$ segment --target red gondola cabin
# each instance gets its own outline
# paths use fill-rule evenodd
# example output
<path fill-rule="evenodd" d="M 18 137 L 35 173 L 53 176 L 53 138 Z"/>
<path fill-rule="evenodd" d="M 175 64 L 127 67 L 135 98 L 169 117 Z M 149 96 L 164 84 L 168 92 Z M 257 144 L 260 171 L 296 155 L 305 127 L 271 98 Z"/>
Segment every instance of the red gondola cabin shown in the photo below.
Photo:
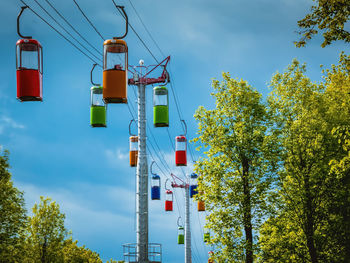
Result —
<path fill-rule="evenodd" d="M 173 192 L 171 190 L 167 190 L 166 193 L 165 207 L 165 211 L 173 211 Z"/>
<path fill-rule="evenodd" d="M 16 44 L 16 50 L 17 88 L 17 98 L 21 101 L 42 101 L 42 64 L 42 47 L 38 41 L 33 39 L 19 39 Z"/>
<path fill-rule="evenodd" d="M 176 142 L 176 147 L 175 158 L 175 162 L 176 166 L 186 166 L 187 164 L 187 147 L 186 143 L 187 141 L 185 136 L 178 136 L 175 138 Z"/>

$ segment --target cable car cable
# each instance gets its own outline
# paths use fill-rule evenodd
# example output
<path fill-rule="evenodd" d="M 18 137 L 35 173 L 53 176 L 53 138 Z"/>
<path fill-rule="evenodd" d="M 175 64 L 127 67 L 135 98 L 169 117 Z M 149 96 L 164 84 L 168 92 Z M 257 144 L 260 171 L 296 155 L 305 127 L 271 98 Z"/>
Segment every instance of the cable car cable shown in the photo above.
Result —
<path fill-rule="evenodd" d="M 163 57 L 165 57 L 165 56 L 161 49 L 153 37 L 150 32 L 147 28 L 137 11 L 133 4 L 131 0 L 128 0 L 129 2 L 136 14 L 144 28 L 158 49 Z"/>
<path fill-rule="evenodd" d="M 103 62 L 101 58 L 100 58 L 95 55 L 88 49 L 68 31 L 48 12 L 37 0 L 34 0 L 37 5 L 55 22 L 59 27 L 78 43 L 88 52 L 97 59 L 101 62 Z"/>
<path fill-rule="evenodd" d="M 130 3 L 135 12 L 146 31 L 149 35 L 158 48 L 162 54 L 164 57 L 164 55 L 159 46 L 154 39 L 150 33 L 146 26 L 143 22 L 141 18 L 136 9 L 130 0 L 129 1 Z M 170 85 L 173 94 L 174 100 L 180 120 L 184 118 L 182 118 L 182 113 L 179 105 L 177 95 L 173 86 L 171 82 Z M 195 159 L 193 153 L 191 144 L 189 144 L 189 148 L 191 157 L 193 163 L 195 163 Z M 136 35 L 139 37 L 139 36 L 131 25 L 130 25 Z M 153 57 L 154 57 L 152 53 L 149 49 L 150 48 L 146 47 L 149 51 Z M 145 46 L 146 46 L 144 42 L 139 38 Z M 114 4 L 115 5 L 116 5 L 114 1 L 115 0 L 112 0 Z M 121 13 L 119 10 L 119 9 L 117 10 Z M 154 59 L 158 62 L 156 59 L 156 58 Z M 171 69 L 170 70 L 171 72 Z M 134 92 L 135 94 L 135 91 Z"/>
<path fill-rule="evenodd" d="M 199 223 L 201 238 L 202 248 L 203 246 L 205 253 L 206 251 L 204 244 L 204 234 L 201 222 L 199 217 L 199 213 L 197 211 L 196 215 L 197 213 L 197 218 Z"/>
<path fill-rule="evenodd" d="M 73 0 L 73 1 L 76 5 L 79 10 L 85 18 L 93 28 L 99 36 L 100 36 L 103 41 L 105 41 L 105 39 L 93 24 L 88 18 L 81 8 L 80 7 L 78 3 L 77 4 L 76 0 Z"/>
<path fill-rule="evenodd" d="M 142 19 L 138 13 L 136 9 L 132 3 L 131 0 L 128 0 L 130 4 L 134 10 L 139 19 L 145 30 L 148 34 L 154 43 L 155 44 L 162 55 L 165 56 L 164 54 L 155 40 L 147 28 Z M 172 86 L 172 83 L 170 83 L 170 84 L 174 98 L 175 103 L 179 116 L 180 119 L 183 119 L 181 115 L 178 103 L 176 93 L 175 95 L 174 90 Z M 170 65 L 169 63 L 169 67 L 170 69 Z M 170 71 L 171 75 L 173 75 L 172 74 Z M 158 62 L 157 59 L 156 61 Z M 113 1 L 115 0 L 111 0 Z M 169 70 L 171 71 L 171 69 Z"/>
<path fill-rule="evenodd" d="M 166 165 L 164 165 L 163 161 L 162 163 L 162 158 L 159 157 L 158 153 L 155 149 L 151 141 L 150 139 L 151 146 L 156 154 L 157 154 L 158 159 L 160 160 L 166 170 L 170 173 L 171 173 L 171 170 L 169 166 L 165 160 L 164 156 L 163 159 Z M 151 135 L 154 141 L 158 147 L 160 153 L 160 150 L 159 145 L 158 145 L 154 136 L 150 128 L 149 127 L 148 123 L 147 122 L 147 127 L 150 132 Z M 132 105 L 131 103 L 131 106 L 134 112 L 136 112 Z M 129 110 L 131 113 L 130 109 L 130 107 Z M 129 103 L 128 106 L 129 107 Z"/>
<path fill-rule="evenodd" d="M 97 50 L 89 41 L 76 30 L 72 24 L 68 21 L 67 20 L 53 5 L 48 1 L 50 0 L 45 0 L 50 7 L 65 21 L 76 34 L 80 36 L 80 38 L 84 40 L 87 44 L 102 56 L 103 55 L 101 51 Z"/>
<path fill-rule="evenodd" d="M 157 151 L 154 149 L 157 154 L 157 155 L 160 160 L 163 159 L 163 161 L 164 161 L 163 165 L 166 169 L 169 173 L 171 173 L 171 169 L 166 160 L 165 159 L 164 155 L 161 150 L 153 133 L 152 129 L 151 129 L 149 124 L 147 122 L 146 125 L 147 123 L 147 128 L 150 134 L 154 141 L 154 142 L 158 149 L 158 151 Z M 135 96 L 135 100 L 137 97 L 136 92 L 134 88 L 133 91 Z M 164 164 L 164 163 L 166 164 L 166 168 Z M 160 154 L 161 158 L 159 157 Z M 132 107 L 132 104 L 131 105 Z M 159 152 L 159 155 L 158 154 Z"/>
<path fill-rule="evenodd" d="M 135 12 L 139 19 L 141 23 L 152 40 L 157 47 L 160 52 L 163 56 L 165 56 L 164 54 L 155 40 L 149 31 L 138 13 L 136 9 L 132 3 L 131 0 L 128 0 Z M 174 93 L 174 92 L 171 82 L 170 84 L 173 94 L 175 103 L 179 116 L 180 119 L 182 119 L 180 111 L 177 100 L 177 96 Z M 169 63 L 169 67 L 170 69 L 170 65 Z M 170 71 L 171 75 L 173 75 L 172 74 Z M 115 1 L 113 0 L 112 0 L 113 2 Z M 136 33 L 135 30 L 134 32 Z M 158 62 L 156 59 L 155 60 Z M 169 70 L 171 71 L 171 69 Z M 148 50 L 148 47 L 147 48 Z"/>
<path fill-rule="evenodd" d="M 145 43 L 139 35 L 134 28 L 130 23 L 128 20 L 128 25 L 130 26 L 132 30 L 140 41 L 150 54 L 157 63 L 159 63 L 159 61 L 157 59 Z M 120 14 L 125 20 L 126 18 L 124 16 L 124 15 L 117 7 L 116 3 L 112 0 L 113 3 Z M 72 0 L 74 1 L 76 0 Z"/>
<path fill-rule="evenodd" d="M 197 245 L 196 239 L 194 235 L 194 231 L 191 231 L 191 240 L 195 241 L 194 242 L 194 247 L 198 255 L 201 255 L 199 252 Z M 198 256 L 199 258 L 199 262 L 201 262 L 200 258 L 201 260 L 200 256 Z M 194 252 L 193 254 L 195 255 Z M 190 205 L 191 207 L 191 204 Z"/>
<path fill-rule="evenodd" d="M 162 158 L 159 157 L 158 153 L 155 149 L 153 145 L 151 140 L 149 140 L 150 144 L 157 156 L 159 160 L 162 164 L 166 171 L 167 170 L 170 174 L 171 172 L 171 170 L 164 157 L 163 156 L 164 163 L 163 163 Z M 132 110 L 130 109 L 129 104 L 127 104 L 128 106 L 129 111 L 134 121 L 136 122 L 136 121 L 132 112 L 133 109 L 133 112 L 136 112 L 132 105 L 133 104 L 130 104 L 132 109 Z M 155 136 L 152 136 L 154 141 L 155 141 L 156 144 L 156 141 L 154 137 Z M 165 162 L 166 165 L 164 165 Z M 157 165 L 159 168 L 158 164 Z M 159 146 L 158 147 L 159 149 Z"/>
<path fill-rule="evenodd" d="M 164 55 L 158 44 L 156 42 L 152 35 L 150 33 L 139 14 L 138 13 L 135 7 L 132 3 L 131 0 L 129 0 L 130 5 L 131 5 L 139 19 L 144 28 L 159 50 L 163 56 L 165 56 Z M 171 82 L 170 85 L 173 94 L 174 100 L 178 114 L 178 115 L 181 121 L 182 117 L 182 113 L 179 105 L 177 95 L 173 86 Z M 140 38 L 139 36 L 131 25 L 130 25 L 134 32 L 139 38 L 147 49 L 157 62 L 158 62 L 156 58 L 155 58 L 150 50 Z M 193 164 L 195 161 L 195 160 L 192 149 L 191 144 L 189 144 L 189 148 L 191 157 Z M 169 66 L 171 75 L 172 75 L 171 69 L 169 64 Z M 112 0 L 114 4 L 115 5 L 116 5 L 114 1 L 115 0 Z M 121 13 L 119 10 L 118 11 Z"/>
<path fill-rule="evenodd" d="M 156 61 L 158 63 L 159 63 L 158 61 L 150 50 L 145 43 L 140 37 L 135 30 L 132 25 L 128 22 L 129 25 L 132 29 L 135 34 L 139 39 L 152 56 Z M 172 91 L 173 93 L 174 99 L 177 109 L 180 118 L 181 118 L 181 114 L 179 108 L 175 93 L 174 94 L 174 90 L 172 87 Z M 167 130 L 171 144 L 173 148 L 173 149 L 175 153 L 175 149 L 173 143 L 172 145 L 172 140 L 171 140 L 169 131 L 167 128 Z M 177 198 L 176 191 L 174 191 L 175 195 L 175 201 L 180 199 Z M 180 209 L 177 201 L 176 203 L 180 214 Z M 117 8 L 117 9 L 121 15 L 125 18 L 119 9 Z M 112 0 L 115 6 L 117 7 L 115 3 L 114 0 Z M 186 176 L 184 172 L 182 169 L 182 171 L 186 178 Z M 156 152 L 154 148 L 153 146 L 153 150 Z M 157 141 L 154 138 L 155 142 Z M 152 130 L 150 129 L 149 129 L 150 131 Z M 160 150 L 159 146 L 158 147 Z M 164 165 L 163 162 L 162 164 Z M 198 249 L 197 252 L 198 254 Z M 154 159 L 153 157 L 152 159 Z M 135 91 L 134 92 L 135 94 Z M 135 95 L 136 97 L 136 94 Z M 158 157 L 159 159 L 159 156 Z"/>
<path fill-rule="evenodd" d="M 26 4 L 24 0 L 20 0 L 24 5 L 28 6 L 29 10 L 30 10 L 45 23 L 68 42 L 84 55 L 88 58 L 93 62 L 97 64 L 98 66 L 102 68 L 102 65 L 98 63 L 92 58 L 82 50 L 70 40 L 59 31 L 42 17 L 28 5 Z"/>

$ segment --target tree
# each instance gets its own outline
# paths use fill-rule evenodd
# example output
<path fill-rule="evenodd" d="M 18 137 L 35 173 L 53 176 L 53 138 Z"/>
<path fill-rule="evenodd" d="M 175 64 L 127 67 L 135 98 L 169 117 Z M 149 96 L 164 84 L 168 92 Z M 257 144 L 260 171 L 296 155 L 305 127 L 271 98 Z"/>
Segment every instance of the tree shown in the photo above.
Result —
<path fill-rule="evenodd" d="M 305 65 L 300 65 L 296 60 L 292 64 L 284 74 L 276 73 L 273 77 L 271 84 L 273 91 L 268 99 L 277 124 L 282 133 L 282 144 L 284 148 L 284 170 L 281 174 L 281 192 L 283 199 L 288 211 L 293 211 L 294 217 L 302 227 L 311 260 L 311 262 L 316 263 L 320 260 L 316 244 L 316 233 L 319 226 L 319 221 L 322 217 L 324 212 L 319 204 L 324 194 L 326 189 L 322 187 L 324 179 L 328 172 L 327 166 L 330 159 L 329 150 L 331 147 L 329 138 L 330 136 L 328 128 L 321 117 L 324 109 L 318 105 L 324 105 L 320 95 L 321 88 L 305 76 Z"/>
<path fill-rule="evenodd" d="M 302 20 L 298 21 L 298 25 L 301 29 L 298 33 L 303 36 L 299 41 L 295 42 L 297 47 L 305 46 L 307 40 L 311 39 L 314 35 L 318 34 L 318 30 L 316 28 L 323 31 L 324 42 L 320 45 L 324 47 L 330 44 L 334 41 L 338 40 L 342 40 L 346 42 L 346 43 L 350 42 L 350 31 L 345 29 L 347 21 L 349 20 L 350 10 L 350 5 L 349 1 L 345 0 L 314 0 L 317 4 L 311 7 L 311 13 L 307 14 Z"/>
<path fill-rule="evenodd" d="M 65 215 L 60 212 L 58 204 L 49 198 L 45 198 L 41 196 L 40 199 L 40 204 L 35 204 L 32 210 L 33 215 L 28 218 L 29 224 L 28 224 L 26 244 L 27 257 L 29 262 L 54 263 L 59 262 L 63 262 L 64 258 L 63 250 L 64 246 L 64 241 L 67 236 L 67 231 L 64 224 Z"/>
<path fill-rule="evenodd" d="M 8 170 L 9 168 L 9 155 L 8 151 L 5 151 L 0 157 L 0 262 L 2 263 L 21 262 L 22 254 L 22 247 L 23 243 L 21 237 L 25 228 L 26 220 L 26 212 L 24 205 L 23 193 L 13 186 L 11 179 L 11 175 Z"/>
<path fill-rule="evenodd" d="M 271 82 L 274 92 L 268 97 L 269 104 L 275 120 L 275 128 L 282 132 L 280 137 L 283 148 L 283 169 L 280 173 L 279 192 L 283 206 L 279 211 L 278 217 L 268 219 L 262 227 L 260 240 L 262 245 L 262 251 L 263 262 L 285 262 L 277 255 L 281 254 L 291 262 L 346 262 L 349 244 L 349 174 L 343 171 L 341 177 L 337 178 L 336 173 L 331 171 L 338 171 L 337 166 L 348 154 L 344 148 L 345 140 L 339 140 L 338 130 L 350 127 L 350 113 L 349 96 L 350 90 L 347 58 L 343 57 L 343 65 L 335 68 L 325 76 L 325 82 L 320 84 L 312 83 L 305 75 L 305 65 L 301 65 L 295 60 L 285 73 L 276 73 Z M 308 253 L 308 258 L 297 252 L 303 251 L 303 243 Z"/>
<path fill-rule="evenodd" d="M 32 210 L 34 214 L 27 220 L 29 221 L 26 234 L 25 257 L 25 263 L 35 263 L 39 262 L 44 263 L 83 263 L 87 262 L 92 263 L 102 263 L 98 253 L 92 251 L 84 246 L 78 246 L 78 240 L 74 241 L 64 226 L 65 214 L 61 213 L 58 204 L 49 198 L 45 198 L 41 196 L 39 204 L 35 204 Z M 114 262 L 111 258 L 110 262 Z"/>
<path fill-rule="evenodd" d="M 282 210 L 278 215 L 270 217 L 262 226 L 260 229 L 260 248 L 261 246 L 260 262 L 269 263 L 283 263 L 287 262 L 292 263 L 303 263 L 310 262 L 310 258 L 302 229 L 291 212 Z"/>
<path fill-rule="evenodd" d="M 327 113 L 327 122 L 329 123 L 333 137 L 337 144 L 338 148 L 334 154 L 332 159 L 329 164 L 330 168 L 330 172 L 326 179 L 326 185 L 329 190 L 328 201 L 326 204 L 327 213 L 329 216 L 329 220 L 325 227 L 325 237 L 327 237 L 327 245 L 324 249 L 329 257 L 334 259 L 338 262 L 346 262 L 350 257 L 350 84 L 350 65 L 349 61 L 350 57 L 341 53 L 339 66 L 332 66 L 332 70 L 327 70 L 324 83 L 326 88 L 325 93 L 325 97 L 328 102 L 329 107 Z"/>
<path fill-rule="evenodd" d="M 64 255 L 64 262 L 67 263 L 87 263 L 85 262 L 94 263 L 102 263 L 102 261 L 97 253 L 92 251 L 84 246 L 79 247 L 78 244 L 77 246 L 78 241 L 74 241 L 70 238 L 64 241 L 63 253 Z"/>
<path fill-rule="evenodd" d="M 203 107 L 199 107 L 195 114 L 195 119 L 199 122 L 198 131 L 199 136 L 193 140 L 200 143 L 200 147 L 206 150 L 205 157 L 198 160 L 195 165 L 196 172 L 200 174 L 198 185 L 199 193 L 197 198 L 206 201 L 206 207 L 210 212 L 207 227 L 215 234 L 211 242 L 216 244 L 219 249 L 215 255 L 218 262 L 241 262 L 243 258 L 247 262 L 253 262 L 254 252 L 257 248 L 255 233 L 268 210 L 268 204 L 267 200 L 270 184 L 273 177 L 274 150 L 273 137 L 268 131 L 269 123 L 265 105 L 261 101 L 261 95 L 244 81 L 239 81 L 231 78 L 229 74 L 223 72 L 223 82 L 213 81 L 214 92 L 212 96 L 216 99 L 216 108 L 212 110 L 207 110 Z"/>

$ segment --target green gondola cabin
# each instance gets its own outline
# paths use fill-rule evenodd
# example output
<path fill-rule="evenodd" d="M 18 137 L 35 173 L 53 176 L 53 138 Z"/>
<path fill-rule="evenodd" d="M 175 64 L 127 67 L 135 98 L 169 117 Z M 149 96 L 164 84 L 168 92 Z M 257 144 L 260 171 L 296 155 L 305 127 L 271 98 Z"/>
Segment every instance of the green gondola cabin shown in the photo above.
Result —
<path fill-rule="evenodd" d="M 168 91 L 166 87 L 162 86 L 157 86 L 153 88 L 153 114 L 154 126 L 157 127 L 168 127 L 169 125 L 169 119 L 168 98 Z"/>
<path fill-rule="evenodd" d="M 106 107 L 103 100 L 103 88 L 100 86 L 94 86 L 92 87 L 91 88 L 91 97 L 90 118 L 90 125 L 93 127 L 106 127 Z"/>
<path fill-rule="evenodd" d="M 178 244 L 184 244 L 184 227 L 180 226 L 178 228 Z"/>

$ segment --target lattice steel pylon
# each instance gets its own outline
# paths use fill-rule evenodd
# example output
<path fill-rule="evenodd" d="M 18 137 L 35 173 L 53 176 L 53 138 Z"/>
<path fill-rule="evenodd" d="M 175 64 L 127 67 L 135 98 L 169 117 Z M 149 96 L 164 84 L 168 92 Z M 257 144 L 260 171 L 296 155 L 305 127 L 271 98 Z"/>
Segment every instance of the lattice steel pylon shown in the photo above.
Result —
<path fill-rule="evenodd" d="M 172 179 L 171 186 L 174 188 L 181 188 L 185 189 L 185 241 L 184 239 L 185 247 L 185 263 L 192 263 L 191 241 L 190 217 L 190 202 L 189 183 L 184 181 L 178 177 L 173 174 L 171 174 Z M 186 179 L 188 182 L 188 178 L 186 175 Z M 179 182 L 181 183 L 177 183 L 177 181 Z"/>
<path fill-rule="evenodd" d="M 146 66 L 144 66 L 144 61 L 140 59 L 139 66 L 134 67 L 133 77 L 128 80 L 128 85 L 136 85 L 138 88 L 138 138 L 139 142 L 138 149 L 138 153 L 137 170 L 136 174 L 137 178 L 136 183 L 136 220 L 137 246 L 136 253 L 137 263 L 144 263 L 157 262 L 155 261 L 149 261 L 148 224 L 148 165 L 146 148 L 147 150 L 146 131 L 146 85 L 166 83 L 169 81 L 169 76 L 166 70 L 166 67 L 171 57 L 168 57 L 148 71 Z M 159 78 L 150 78 L 150 73 L 154 71 L 158 66 L 163 66 L 163 72 Z M 143 69 L 146 69 L 144 75 L 143 73 Z M 139 71 L 136 70 L 138 67 Z"/>

